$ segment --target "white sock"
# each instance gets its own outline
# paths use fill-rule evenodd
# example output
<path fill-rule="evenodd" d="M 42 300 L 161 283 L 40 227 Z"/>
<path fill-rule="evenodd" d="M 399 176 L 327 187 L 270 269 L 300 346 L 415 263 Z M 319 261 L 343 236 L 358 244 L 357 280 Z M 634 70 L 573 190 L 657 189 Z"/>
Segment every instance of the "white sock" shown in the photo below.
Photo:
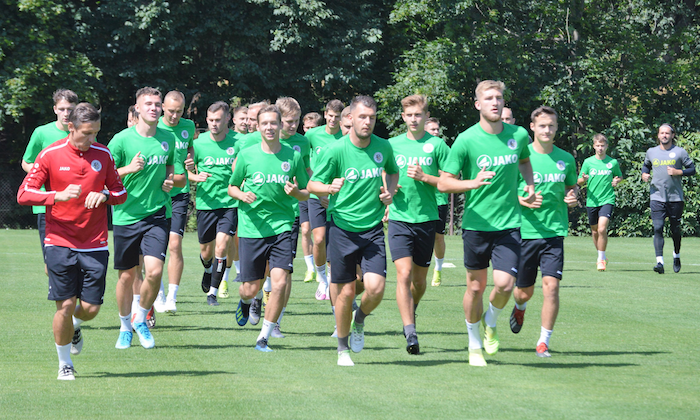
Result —
<path fill-rule="evenodd" d="M 658 256 L 656 257 L 657 263 L 661 263 L 663 266 L 664 262 L 663 258 L 662 256 Z"/>
<path fill-rule="evenodd" d="M 210 289 L 207 295 L 212 295 L 216 296 L 218 291 L 218 288 L 213 288 L 215 287 L 210 286 Z"/>
<path fill-rule="evenodd" d="M 492 328 L 496 327 L 497 321 L 497 319 L 502 310 L 502 308 L 500 309 L 495 307 L 490 303 L 489 302 L 489 307 L 487 311 L 486 312 L 484 319 L 485 324 Z"/>
<path fill-rule="evenodd" d="M 71 343 L 65 345 L 60 345 L 56 344 L 56 348 L 58 356 L 59 362 L 59 369 L 66 365 L 73 366 L 73 364 L 70 355 Z"/>
<path fill-rule="evenodd" d="M 306 255 L 304 257 L 307 267 L 307 271 L 314 271 L 315 267 L 314 262 L 313 255 Z"/>
<path fill-rule="evenodd" d="M 538 345 L 543 342 L 549 347 L 549 341 L 551 337 L 552 333 L 552 330 L 548 330 L 543 327 L 541 327 L 541 332 L 540 337 L 537 343 L 537 345 Z"/>
<path fill-rule="evenodd" d="M 269 277 L 267 277 L 263 285 L 263 290 L 266 292 L 271 292 L 271 278 Z"/>
<path fill-rule="evenodd" d="M 74 316 L 72 317 L 73 325 L 74 329 L 76 329 L 80 327 L 80 326 L 84 321 L 81 319 L 77 318 Z"/>
<path fill-rule="evenodd" d="M 175 300 L 176 302 L 178 287 L 179 289 L 179 285 L 175 284 L 169 284 L 167 300 Z"/>
<path fill-rule="evenodd" d="M 326 265 L 324 264 L 321 266 L 316 266 L 317 277 L 318 277 L 319 282 L 321 282 L 327 284 L 328 282 L 326 274 Z"/>
<path fill-rule="evenodd" d="M 680 258 L 680 253 L 676 254 L 678 253 L 673 252 L 673 258 Z"/>
<path fill-rule="evenodd" d="M 260 289 L 256 295 L 255 298 L 259 300 L 262 300 L 263 298 L 263 291 L 265 290 L 261 289 Z"/>
<path fill-rule="evenodd" d="M 163 295 L 165 294 L 164 287 L 164 283 L 161 279 L 160 284 L 159 294 Z"/>
<path fill-rule="evenodd" d="M 132 314 L 137 312 L 137 309 L 140 303 L 140 295 L 133 295 L 131 312 Z"/>
<path fill-rule="evenodd" d="M 262 339 L 262 338 L 266 339 L 270 339 L 269 338 L 273 329 L 276 324 L 276 322 L 268 321 L 269 320 L 264 320 L 261 330 L 261 331 L 257 339 L 258 340 Z"/>
<path fill-rule="evenodd" d="M 444 258 L 440 258 L 439 260 L 436 256 L 435 261 L 435 271 L 442 271 L 443 264 L 444 260 Z"/>
<path fill-rule="evenodd" d="M 229 277 L 229 272 L 230 274 L 231 267 L 227 267 L 224 272 L 222 279 L 222 282 L 227 282 Z"/>
<path fill-rule="evenodd" d="M 527 302 L 521 303 L 523 304 L 517 304 L 519 303 L 515 302 L 515 307 L 519 310 L 525 310 L 527 306 Z"/>
<path fill-rule="evenodd" d="M 120 314 L 120 332 L 123 331 L 132 331 L 132 328 L 130 320 L 131 320 L 131 315 L 129 314 L 130 315 L 122 316 Z"/>
<path fill-rule="evenodd" d="M 479 330 L 481 321 L 477 321 L 476 323 L 469 323 L 465 319 L 468 331 L 469 342 L 468 349 L 479 349 L 483 347 L 482 339 L 481 339 Z"/>
<path fill-rule="evenodd" d="M 606 255 L 605 251 L 602 251 L 598 250 L 598 261 L 604 261 L 606 259 Z"/>
<path fill-rule="evenodd" d="M 240 274 L 240 260 L 235 260 L 234 259 L 233 264 L 236 270 L 237 274 Z"/>
<path fill-rule="evenodd" d="M 142 323 L 146 321 L 146 317 L 149 310 L 150 309 L 143 308 L 140 304 L 137 308 L 136 314 L 134 320 L 134 325 L 136 325 Z"/>
<path fill-rule="evenodd" d="M 286 309 L 286 305 L 282 310 L 279 316 L 276 324 L 279 326 L 281 323 L 281 321 Z"/>

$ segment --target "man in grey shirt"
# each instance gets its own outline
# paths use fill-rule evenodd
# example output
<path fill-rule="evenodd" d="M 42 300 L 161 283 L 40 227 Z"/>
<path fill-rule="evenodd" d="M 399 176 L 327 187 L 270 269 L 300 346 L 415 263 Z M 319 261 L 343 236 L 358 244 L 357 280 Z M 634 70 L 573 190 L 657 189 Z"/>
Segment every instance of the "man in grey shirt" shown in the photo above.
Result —
<path fill-rule="evenodd" d="M 653 270 L 660 274 L 664 273 L 663 249 L 664 243 L 663 230 L 666 216 L 669 218 L 674 246 L 673 258 L 673 266 L 674 272 L 678 273 L 681 268 L 680 256 L 681 238 L 681 230 L 680 226 L 684 205 L 683 187 L 681 176 L 693 176 L 696 172 L 694 163 L 686 151 L 674 144 L 675 131 L 669 124 L 662 124 L 659 128 L 658 134 L 659 146 L 651 148 L 647 151 L 642 169 L 642 180 L 647 183 L 651 178 L 650 195 L 650 204 L 654 233 L 654 244 L 657 262 Z M 649 174 L 653 169 L 653 175 Z"/>

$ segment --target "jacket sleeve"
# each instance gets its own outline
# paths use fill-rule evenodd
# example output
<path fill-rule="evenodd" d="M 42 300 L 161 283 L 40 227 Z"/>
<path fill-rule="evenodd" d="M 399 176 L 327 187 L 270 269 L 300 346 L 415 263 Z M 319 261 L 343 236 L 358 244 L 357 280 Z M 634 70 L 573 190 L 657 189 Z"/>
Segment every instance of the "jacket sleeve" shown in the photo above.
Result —
<path fill-rule="evenodd" d="M 41 191 L 41 187 L 45 184 L 48 179 L 48 159 L 38 156 L 31 171 L 25 177 L 19 188 L 17 196 L 17 202 L 21 205 L 52 206 L 55 202 L 55 197 L 56 191 Z"/>

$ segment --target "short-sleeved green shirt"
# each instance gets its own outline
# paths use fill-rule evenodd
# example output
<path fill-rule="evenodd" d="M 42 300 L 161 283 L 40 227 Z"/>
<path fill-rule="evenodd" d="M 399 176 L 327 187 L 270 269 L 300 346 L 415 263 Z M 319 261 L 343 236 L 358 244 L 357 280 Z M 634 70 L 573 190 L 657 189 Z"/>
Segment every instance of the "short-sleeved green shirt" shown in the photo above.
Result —
<path fill-rule="evenodd" d="M 529 145 L 530 159 L 533 169 L 535 192 L 540 192 L 542 196 L 542 204 L 540 208 L 532 209 L 522 206 L 522 215 L 521 238 L 526 239 L 536 239 L 567 236 L 568 232 L 568 207 L 563 200 L 566 194 L 566 187 L 573 187 L 576 183 L 576 165 L 573 156 L 569 153 L 555 146 L 550 154 L 539 154 Z M 525 180 L 520 176 L 520 192 L 524 197 Z"/>
<path fill-rule="evenodd" d="M 56 125 L 56 121 L 54 121 L 38 127 L 33 131 L 22 159 L 28 163 L 34 163 L 39 153 L 45 148 L 57 141 L 67 137 L 70 132 L 61 130 Z M 41 214 L 46 212 L 45 206 L 32 206 L 32 210 L 34 214 Z M 45 191 L 43 185 L 41 191 Z"/>
<path fill-rule="evenodd" d="M 464 179 L 475 179 L 482 167 L 495 172 L 490 185 L 484 185 L 476 189 L 465 192 L 465 206 L 461 227 L 466 230 L 483 231 L 499 231 L 521 227 L 521 211 L 518 199 L 519 161 L 529 157 L 528 145 L 529 139 L 527 131 L 521 127 L 504 123 L 502 132 L 498 134 L 489 134 L 477 123 L 459 135 L 452 146 L 449 157 L 443 171 L 456 175 L 461 172 Z"/>
<path fill-rule="evenodd" d="M 380 189 L 383 185 L 383 169 L 389 174 L 398 173 L 399 169 L 395 161 L 393 150 L 388 140 L 372 135 L 369 145 L 365 148 L 360 148 L 354 145 L 347 135 L 326 148 L 321 155 L 311 179 L 328 185 L 336 178 L 345 178 L 344 184 L 338 193 L 331 196 L 328 211 L 329 215 L 337 226 L 346 231 L 357 232 L 367 231 L 380 223 L 384 215 L 385 207 L 379 197 Z"/>
<path fill-rule="evenodd" d="M 308 139 L 304 136 L 296 132 L 295 134 L 286 139 L 280 139 L 281 144 L 285 145 L 300 153 L 302 157 L 302 163 L 306 169 L 310 168 L 310 145 Z M 298 218 L 299 214 L 299 206 L 297 201 L 294 205 L 295 214 Z"/>
<path fill-rule="evenodd" d="M 409 140 L 406 134 L 388 139 L 393 149 L 395 161 L 399 169 L 399 183 L 401 187 L 393 198 L 393 202 L 389 207 L 389 219 L 409 223 L 421 223 L 439 219 L 436 196 L 437 188 L 427 183 L 412 179 L 407 175 L 408 165 L 419 165 L 426 174 L 439 177 L 439 170 L 444 166 L 450 150 L 442 140 L 427 133 L 419 140 Z"/>
<path fill-rule="evenodd" d="M 278 153 L 270 154 L 263 151 L 261 145 L 257 146 L 253 145 L 242 149 L 238 155 L 237 162 L 229 183 L 239 187 L 243 184 L 242 192 L 253 192 L 256 196 L 256 200 L 250 204 L 240 201 L 238 213 L 239 221 L 239 237 L 250 238 L 261 238 L 270 237 L 291 230 L 296 217 L 293 206 L 297 199 L 285 193 L 284 188 L 287 182 L 296 177 L 299 189 L 305 189 L 308 181 L 308 176 L 300 154 L 284 144 Z"/>
<path fill-rule="evenodd" d="M 224 139 L 218 142 L 213 139 L 209 131 L 200 135 L 193 143 L 195 164 L 198 172 L 206 172 L 211 175 L 206 181 L 198 183 L 195 204 L 197 210 L 211 210 L 237 207 L 238 201 L 228 195 L 228 184 L 232 174 L 232 166 L 237 154 L 235 134 L 230 130 Z"/>
<path fill-rule="evenodd" d="M 585 174 L 590 175 L 587 184 L 587 194 L 586 207 L 598 207 L 607 204 L 615 204 L 615 193 L 612 185 L 612 181 L 615 176 L 621 177 L 622 174 L 617 160 L 606 155 L 605 159 L 599 160 L 596 156 L 592 156 L 583 161 L 579 177 Z"/>
<path fill-rule="evenodd" d="M 262 140 L 260 131 L 255 131 L 255 132 L 244 134 L 237 134 L 238 148 L 239 150 L 243 149 L 255 144 L 259 144 Z"/>
<path fill-rule="evenodd" d="M 185 118 L 181 118 L 176 126 L 170 127 L 163 122 L 163 116 L 158 121 L 158 128 L 162 129 L 172 135 L 175 143 L 175 153 L 174 174 L 182 174 L 186 173 L 184 166 L 184 162 L 187 157 L 187 152 L 189 148 L 194 140 L 195 128 L 194 122 Z M 189 179 L 184 187 L 174 187 L 170 192 L 170 196 L 173 197 L 182 193 L 189 193 L 190 189 L 189 184 Z"/>
<path fill-rule="evenodd" d="M 166 207 L 166 217 L 171 217 L 172 209 L 170 195 L 162 190 L 162 185 L 166 177 L 166 166 L 174 164 L 174 139 L 170 134 L 158 128 L 153 137 L 143 137 L 137 132 L 135 127 L 130 127 L 118 133 L 113 137 L 108 146 L 114 158 L 116 169 L 130 164 L 134 156 L 139 152 L 145 161 L 144 167 L 141 171 L 123 176 L 122 181 L 128 193 L 127 201 L 123 204 L 113 208 L 113 225 L 128 225 L 140 221 Z"/>
<path fill-rule="evenodd" d="M 319 160 L 321 151 L 327 146 L 334 143 L 343 136 L 341 130 L 334 134 L 328 134 L 326 131 L 326 125 L 315 127 L 306 132 L 305 136 L 309 141 L 311 150 L 310 155 L 310 167 L 315 173 L 315 161 Z M 318 198 L 317 196 L 312 194 L 310 198 Z"/>

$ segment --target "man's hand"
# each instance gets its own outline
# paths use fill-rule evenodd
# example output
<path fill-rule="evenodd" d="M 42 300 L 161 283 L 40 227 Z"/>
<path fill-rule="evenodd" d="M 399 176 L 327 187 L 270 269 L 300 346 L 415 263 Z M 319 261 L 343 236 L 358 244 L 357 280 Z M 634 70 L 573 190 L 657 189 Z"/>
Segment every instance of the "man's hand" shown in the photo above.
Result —
<path fill-rule="evenodd" d="M 56 202 L 62 202 L 77 198 L 81 195 L 82 190 L 80 185 L 74 184 L 70 184 L 65 190 L 61 191 L 55 193 L 54 200 Z"/>
<path fill-rule="evenodd" d="M 385 190 L 385 189 L 382 185 L 380 188 L 380 192 L 379 197 L 382 203 L 387 206 L 391 204 L 393 200 L 393 194 Z"/>
<path fill-rule="evenodd" d="M 194 175 L 191 179 L 192 181 L 197 182 L 199 183 L 204 182 L 211 176 L 211 174 L 206 172 L 199 172 L 198 174 Z"/>
<path fill-rule="evenodd" d="M 534 191 L 534 186 L 532 185 L 527 185 L 524 187 L 524 191 L 529 194 L 523 198 L 528 203 L 534 203 L 536 200 L 536 195 Z M 540 196 L 540 202 L 541 200 L 541 194 Z"/>
<path fill-rule="evenodd" d="M 472 180 L 472 189 L 476 189 L 484 185 L 489 185 L 492 183 L 488 181 L 493 178 L 497 174 L 493 171 L 486 171 L 484 166 L 477 175 L 475 179 Z"/>
<path fill-rule="evenodd" d="M 542 204 L 543 198 L 540 191 L 535 194 L 534 195 L 534 199 L 532 202 L 528 202 L 525 197 L 523 197 L 519 196 L 518 198 L 521 205 L 528 208 L 535 209 L 540 208 Z"/>
<path fill-rule="evenodd" d="M 129 166 L 129 172 L 132 173 L 136 173 L 144 169 L 145 163 L 145 159 L 141 156 L 141 152 L 139 151 L 132 159 L 132 160 L 128 166 Z"/>
<path fill-rule="evenodd" d="M 425 182 L 427 181 L 427 177 L 422 168 L 420 165 L 408 165 L 407 170 L 407 176 L 418 181 Z"/>
<path fill-rule="evenodd" d="M 327 209 L 329 205 L 329 200 L 328 196 L 322 196 L 324 197 L 319 197 L 319 201 L 323 208 Z"/>
<path fill-rule="evenodd" d="M 293 183 L 289 181 L 286 181 L 286 183 L 284 187 L 284 190 L 287 195 L 292 195 L 298 192 L 299 191 L 297 182 L 296 177 L 292 177 Z"/>
<path fill-rule="evenodd" d="M 384 215 L 382 219 L 382 223 L 386 223 L 388 221 L 389 217 L 389 207 L 387 206 L 386 205 Z"/>
<path fill-rule="evenodd" d="M 578 205 L 578 201 L 575 189 L 570 189 L 567 193 L 564 198 L 564 202 L 566 203 L 568 207 L 575 207 Z"/>
<path fill-rule="evenodd" d="M 667 171 L 668 175 L 673 176 L 681 176 L 683 173 L 683 171 L 679 169 L 677 169 L 671 166 L 667 166 Z"/>
<path fill-rule="evenodd" d="M 195 170 L 195 166 L 193 158 L 191 153 L 188 153 L 186 158 L 184 162 L 184 166 L 186 170 L 190 172 L 194 172 Z"/>
<path fill-rule="evenodd" d="M 172 189 L 174 185 L 173 178 L 174 175 L 171 173 L 164 181 L 162 185 L 162 190 L 167 193 L 169 193 Z"/>
<path fill-rule="evenodd" d="M 615 176 L 612 181 L 612 186 L 615 187 L 617 186 L 622 179 L 620 177 L 616 176 Z"/>
<path fill-rule="evenodd" d="M 651 174 L 647 173 L 642 173 L 642 181 L 645 182 L 649 182 L 650 177 L 651 179 Z"/>
<path fill-rule="evenodd" d="M 85 200 L 85 207 L 88 209 L 93 209 L 98 207 L 102 203 L 107 202 L 107 197 L 104 193 L 100 192 L 96 192 L 92 191 L 87 196 Z"/>
<path fill-rule="evenodd" d="M 254 202 L 257 198 L 255 194 L 251 192 L 244 192 L 241 201 L 242 201 L 248 204 L 250 204 Z"/>
<path fill-rule="evenodd" d="M 342 178 L 337 178 L 333 179 L 332 183 L 328 186 L 328 193 L 331 195 L 335 194 L 339 192 L 344 183 L 345 178 L 344 177 Z"/>

